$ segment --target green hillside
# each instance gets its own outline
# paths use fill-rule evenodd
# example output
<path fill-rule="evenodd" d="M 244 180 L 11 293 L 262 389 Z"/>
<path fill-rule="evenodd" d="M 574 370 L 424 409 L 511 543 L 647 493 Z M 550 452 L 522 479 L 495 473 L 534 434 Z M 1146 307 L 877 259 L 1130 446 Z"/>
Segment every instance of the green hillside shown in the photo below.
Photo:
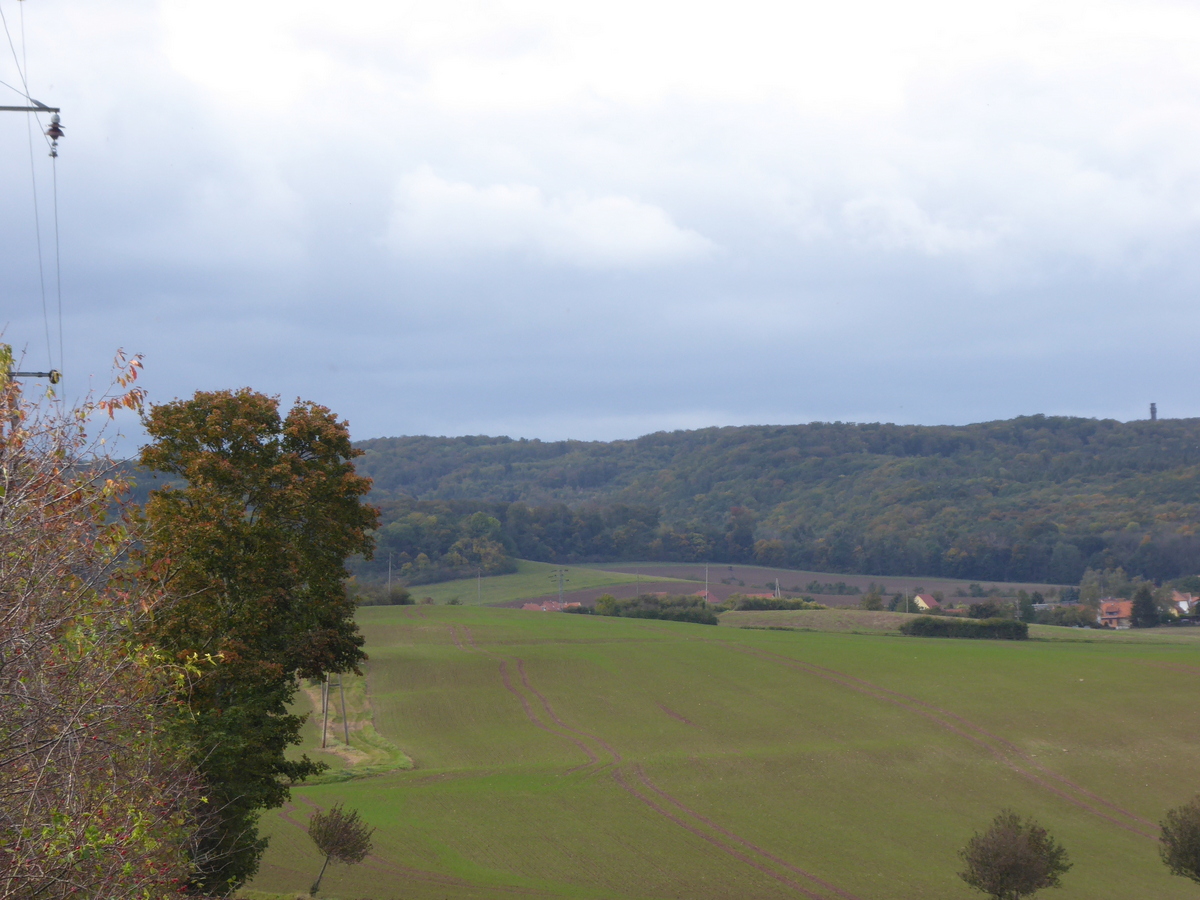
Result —
<path fill-rule="evenodd" d="M 557 566 L 524 560 L 515 560 L 516 572 L 511 574 L 453 581 L 415 586 L 411 592 L 414 599 L 428 599 L 437 604 L 457 603 L 463 605 L 496 605 L 537 597 L 554 595 L 558 590 Z M 627 584 L 674 583 L 674 579 L 571 566 L 564 573 L 564 591 L 569 592 Z M 694 584 L 688 583 L 684 585 L 689 593 L 695 590 Z"/>
<path fill-rule="evenodd" d="M 370 660 L 366 693 L 377 738 L 397 747 L 398 768 L 387 774 L 297 788 L 288 808 L 263 817 L 271 844 L 252 890 L 279 894 L 307 889 L 321 862 L 301 830 L 311 811 L 343 801 L 377 827 L 375 853 L 357 868 L 332 867 L 321 890 L 327 898 L 795 898 L 859 900 L 951 900 L 973 896 L 957 877 L 957 850 L 1003 806 L 1036 816 L 1067 846 L 1075 866 L 1054 896 L 1063 900 L 1195 897 L 1195 885 L 1168 875 L 1156 856 L 1155 822 L 1198 790 L 1193 757 L 1199 728 L 1187 711 L 1200 701 L 1200 655 L 1189 633 L 1173 630 L 1154 642 L 1092 641 L 989 642 L 693 625 L 477 608 L 416 606 L 361 609 Z"/>
<path fill-rule="evenodd" d="M 1084 569 L 1116 567 L 1159 580 L 1200 572 L 1200 419 L 1137 422 L 1036 416 L 973 425 L 928 427 L 845 423 L 707 429 L 653 434 L 635 440 L 607 442 L 546 442 L 483 437 L 400 437 L 363 441 L 359 469 L 375 479 L 375 497 L 384 507 L 386 521 L 402 523 L 380 545 L 412 560 L 424 552 L 431 571 L 484 565 L 504 554 L 546 561 L 639 559 L 728 561 L 824 571 L 939 576 L 979 580 L 1078 583 Z"/>

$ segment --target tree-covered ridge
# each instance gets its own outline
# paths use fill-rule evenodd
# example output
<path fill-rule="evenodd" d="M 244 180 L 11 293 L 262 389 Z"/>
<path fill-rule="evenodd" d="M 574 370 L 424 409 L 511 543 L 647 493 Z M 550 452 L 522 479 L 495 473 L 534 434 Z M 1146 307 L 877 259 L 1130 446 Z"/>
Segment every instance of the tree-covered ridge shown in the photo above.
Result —
<path fill-rule="evenodd" d="M 521 519 L 562 519 L 564 515 L 611 520 L 618 505 L 638 509 L 636 529 L 610 526 L 653 558 L 752 561 L 830 571 L 941 575 L 972 578 L 1077 582 L 1086 567 L 1116 567 L 1160 579 L 1200 571 L 1200 541 L 1194 533 L 1200 518 L 1200 419 L 1136 422 L 1035 416 L 963 426 L 902 426 L 886 424 L 822 423 L 782 427 L 754 426 L 652 434 L 630 441 L 598 442 L 416 437 L 387 438 L 361 442 L 360 472 L 373 477 L 377 498 L 485 502 L 509 538 L 508 506 L 519 503 Z M 632 548 L 610 540 L 611 550 L 588 553 L 543 538 L 532 559 L 629 557 Z M 580 532 L 578 524 L 549 529 L 559 534 Z"/>

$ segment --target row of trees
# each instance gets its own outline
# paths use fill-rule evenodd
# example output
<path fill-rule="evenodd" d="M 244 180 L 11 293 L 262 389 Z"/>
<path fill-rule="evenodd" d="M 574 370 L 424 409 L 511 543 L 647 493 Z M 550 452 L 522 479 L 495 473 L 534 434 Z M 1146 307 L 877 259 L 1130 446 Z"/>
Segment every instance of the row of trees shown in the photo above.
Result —
<path fill-rule="evenodd" d="M 135 359 L 121 369 L 115 394 L 67 411 L 56 402 L 29 402 L 12 379 L 0 382 L 0 898 L 223 896 L 255 872 L 266 842 L 257 833 L 257 814 L 286 800 L 289 785 L 324 768 L 305 757 L 290 760 L 284 751 L 298 742 L 302 719 L 288 712 L 300 679 L 356 670 L 365 658 L 345 588 L 347 555 L 369 553 L 377 515 L 361 502 L 370 482 L 354 471 L 347 428 L 325 408 L 299 401 L 284 415 L 276 399 L 248 391 L 207 393 L 150 408 L 142 420 L 150 439 L 141 463 L 170 477 L 142 509 L 128 503 L 128 485 L 87 432 L 95 416 L 142 403 Z"/>
<path fill-rule="evenodd" d="M 359 470 L 375 479 L 379 499 L 411 497 L 424 501 L 469 502 L 500 521 L 526 558 L 559 562 L 627 558 L 754 563 L 827 571 L 941 576 L 976 580 L 1078 583 L 1086 568 L 1117 568 L 1161 581 L 1200 571 L 1200 480 L 1195 478 L 1200 419 L 1129 423 L 1037 416 L 958 428 L 826 423 L 786 427 L 743 427 L 656 434 L 630 441 L 550 443 L 479 437 L 379 439 L 363 442 Z M 596 540 L 596 524 L 622 505 L 646 508 L 638 527 Z M 496 507 L 515 503 L 533 512 L 533 540 L 524 541 Z"/>
<path fill-rule="evenodd" d="M 825 532 L 806 526 L 794 526 L 781 536 L 761 537 L 778 530 L 748 507 L 734 507 L 710 520 L 695 520 L 685 524 L 666 524 L 660 507 L 625 503 L 573 507 L 560 503 L 533 507 L 523 502 L 418 500 L 385 496 L 379 501 L 385 523 L 378 534 L 380 552 L 373 563 L 356 563 L 353 570 L 361 579 L 377 581 L 386 576 L 389 558 L 395 561 L 395 574 L 413 584 L 508 571 L 513 557 L 558 563 L 624 560 L 738 563 L 824 571 L 878 572 L 978 579 L 1077 583 L 1093 572 L 1128 570 L 1143 578 L 1173 579 L 1200 568 L 1200 542 L 1193 547 L 1186 536 L 1170 537 L 1165 545 L 1151 534 L 1124 529 L 1065 542 L 1058 528 L 1025 528 L 986 519 L 961 525 L 959 536 L 937 535 L 901 522 L 877 522 L 865 530 L 847 525 Z M 1168 544 L 1179 552 L 1158 553 Z"/>

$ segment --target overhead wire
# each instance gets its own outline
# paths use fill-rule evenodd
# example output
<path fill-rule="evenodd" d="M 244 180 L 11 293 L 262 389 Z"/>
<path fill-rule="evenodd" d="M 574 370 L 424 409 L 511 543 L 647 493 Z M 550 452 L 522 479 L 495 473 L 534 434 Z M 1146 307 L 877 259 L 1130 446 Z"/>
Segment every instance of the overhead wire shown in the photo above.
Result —
<path fill-rule="evenodd" d="M 40 222 L 40 207 L 36 174 L 36 160 L 34 154 L 32 134 L 33 116 L 26 116 L 30 163 L 30 170 L 34 204 L 34 217 L 39 281 L 48 363 L 49 368 L 54 368 L 54 364 L 45 281 L 45 269 Z M 23 6 L 19 4 L 23 67 L 18 70 L 28 93 L 27 58 L 25 54 L 26 46 L 24 30 Z"/>
<path fill-rule="evenodd" d="M 28 85 L 12 37 L 2 5 L 0 5 L 0 21 L 3 25 L 8 43 L 16 65 L 18 73 L 24 86 L 26 96 L 28 97 Z"/>
<path fill-rule="evenodd" d="M 65 369 L 62 309 L 60 239 L 59 234 L 57 186 L 57 153 L 51 153 L 52 182 L 52 197 L 54 244 L 55 283 L 57 314 L 59 361 L 58 369 L 60 373 Z M 19 14 L 22 48 L 22 59 L 25 75 L 25 83 L 27 83 L 28 75 L 27 43 L 25 34 L 24 5 L 19 3 Z M 50 139 L 43 129 L 39 114 L 33 114 L 39 125 L 39 131 L 49 145 Z M 40 260 L 40 228 L 39 231 L 39 268 L 41 271 Z M 46 307 L 43 288 L 43 307 Z M 54 368 L 52 357 L 50 368 Z M 52 356 L 48 346 L 48 356 Z"/>
<path fill-rule="evenodd" d="M 15 87 L 0 79 L 0 86 L 6 87 L 18 94 L 27 100 L 31 100 L 23 90 Z"/>
<path fill-rule="evenodd" d="M 60 242 L 58 207 L 57 176 L 57 156 L 51 157 L 52 179 L 54 243 L 55 267 L 55 284 L 57 308 L 59 356 L 59 373 L 65 373 L 64 331 L 63 326 Z M 60 379 L 66 375 L 60 374 Z"/>
<path fill-rule="evenodd" d="M 32 134 L 32 119 L 36 119 L 45 140 L 50 143 L 44 132 L 39 114 L 33 111 L 26 120 L 29 152 L 39 283 L 47 356 L 50 368 L 54 370 L 53 345 L 51 337 L 49 306 L 47 298 L 44 256 L 40 223 L 40 208 Z M 20 6 L 19 23 L 22 48 L 19 56 L 1 1 L 0 4 L 0 20 L 24 91 L 20 90 L 4 82 L 0 83 L 20 94 L 28 101 L 33 102 L 29 92 L 27 54 L 23 6 Z M 62 312 L 60 243 L 59 236 L 56 159 L 52 158 L 53 219 L 54 233 L 59 355 L 59 371 L 65 368 Z"/>

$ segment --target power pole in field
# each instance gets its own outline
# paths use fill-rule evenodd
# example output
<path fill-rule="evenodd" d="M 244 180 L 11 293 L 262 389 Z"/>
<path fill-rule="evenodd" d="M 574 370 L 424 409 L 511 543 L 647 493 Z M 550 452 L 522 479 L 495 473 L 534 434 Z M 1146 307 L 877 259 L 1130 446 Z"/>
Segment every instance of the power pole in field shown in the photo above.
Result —
<path fill-rule="evenodd" d="M 557 579 L 557 585 L 560 606 L 563 602 L 564 582 L 570 580 L 565 577 L 567 569 L 561 567 L 549 576 L 552 580 Z"/>
<path fill-rule="evenodd" d="M 339 688 L 341 699 L 345 743 L 348 748 L 349 746 L 348 717 L 346 707 L 346 702 L 344 690 L 344 673 L 339 673 Z"/>
<path fill-rule="evenodd" d="M 329 676 L 327 673 L 322 684 L 322 715 L 323 721 L 321 745 L 322 749 L 326 748 L 327 738 L 328 713 L 329 703 Z"/>

